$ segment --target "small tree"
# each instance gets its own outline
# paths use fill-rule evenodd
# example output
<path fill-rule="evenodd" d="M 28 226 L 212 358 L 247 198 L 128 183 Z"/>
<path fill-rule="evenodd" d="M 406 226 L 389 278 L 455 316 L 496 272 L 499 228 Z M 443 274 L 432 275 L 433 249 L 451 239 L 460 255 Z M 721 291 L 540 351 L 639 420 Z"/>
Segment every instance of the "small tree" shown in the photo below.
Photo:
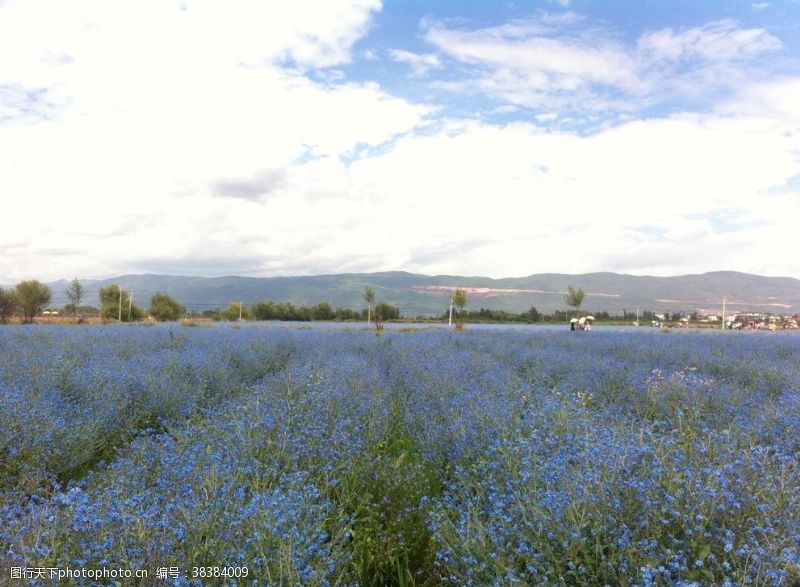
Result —
<path fill-rule="evenodd" d="M 77 311 L 79 307 L 85 291 L 83 286 L 75 276 L 66 289 L 65 294 L 69 302 L 68 309 L 73 313 Z"/>
<path fill-rule="evenodd" d="M 226 320 L 231 321 L 245 320 L 249 318 L 249 312 L 247 306 L 246 308 L 242 302 L 231 302 L 228 308 L 224 311 L 223 315 Z"/>
<path fill-rule="evenodd" d="M 370 323 L 372 306 L 375 301 L 375 296 L 374 292 L 371 288 L 367 286 L 364 290 L 363 296 L 364 300 L 368 303 L 368 324 Z"/>
<path fill-rule="evenodd" d="M 526 314 L 528 321 L 532 323 L 536 323 L 540 322 L 542 316 L 535 306 L 532 306 Z"/>
<path fill-rule="evenodd" d="M 6 290 L 0 287 L 0 324 L 6 324 L 9 318 L 13 315 L 16 310 L 17 304 L 16 296 L 14 290 Z"/>
<path fill-rule="evenodd" d="M 250 311 L 251 316 L 256 320 L 276 320 L 279 316 L 279 311 L 277 305 L 272 301 L 267 301 L 265 302 L 259 302 L 252 305 Z"/>
<path fill-rule="evenodd" d="M 576 308 L 576 317 L 578 317 L 580 307 L 582 303 L 585 296 L 585 291 L 581 288 L 577 288 L 577 289 L 570 285 L 568 288 L 568 292 L 565 296 L 565 302 L 570 306 Z"/>
<path fill-rule="evenodd" d="M 463 328 L 464 316 L 463 317 L 464 310 L 467 304 L 467 294 L 465 290 L 461 289 L 456 289 L 453 294 L 452 301 L 456 309 L 456 321 L 455 325 L 456 329 L 460 330 Z"/>
<path fill-rule="evenodd" d="M 167 294 L 157 293 L 151 297 L 151 303 L 149 313 L 153 318 L 159 321 L 177 321 L 185 312 L 185 308 L 179 303 Z"/>
<path fill-rule="evenodd" d="M 325 302 L 322 302 L 310 308 L 311 316 L 312 320 L 323 320 L 328 321 L 333 320 L 335 315 L 333 310 L 329 303 Z"/>
<path fill-rule="evenodd" d="M 116 283 L 99 289 L 100 307 L 100 313 L 102 318 L 107 319 L 126 321 L 135 321 L 143 318 L 143 311 L 137 306 L 133 304 L 129 293 L 123 290 Z"/>
<path fill-rule="evenodd" d="M 400 318 L 400 311 L 398 307 L 394 306 L 384 302 L 382 302 L 375 305 L 375 315 L 380 314 L 383 320 L 391 320 Z"/>
<path fill-rule="evenodd" d="M 373 316 L 373 319 L 376 330 L 376 334 L 380 334 L 383 330 L 385 317 L 383 311 L 382 304 L 378 304 L 375 309 Z"/>
<path fill-rule="evenodd" d="M 48 286 L 36 280 L 29 280 L 22 282 L 16 286 L 15 295 L 18 306 L 22 313 L 24 323 L 32 323 L 34 317 L 41 312 L 44 306 L 48 304 L 51 298 L 51 292 Z"/>

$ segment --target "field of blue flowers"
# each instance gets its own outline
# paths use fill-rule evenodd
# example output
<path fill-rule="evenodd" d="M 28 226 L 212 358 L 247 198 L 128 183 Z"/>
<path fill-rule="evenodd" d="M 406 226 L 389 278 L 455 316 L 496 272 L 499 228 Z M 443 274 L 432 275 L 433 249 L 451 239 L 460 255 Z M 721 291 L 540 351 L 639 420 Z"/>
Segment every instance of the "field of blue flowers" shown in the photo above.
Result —
<path fill-rule="evenodd" d="M 340 585 L 793 585 L 800 580 L 800 336 L 789 333 L 677 332 L 633 328 L 579 333 L 542 328 L 388 331 L 338 328 L 295 329 L 246 325 L 238 326 L 3 327 L 0 338 L 0 585 L 8 581 L 11 567 L 116 567 L 150 570 L 149 586 L 159 569 L 179 567 L 181 574 L 158 584 L 220 583 L 190 576 L 194 567 L 247 567 L 248 577 L 227 578 L 227 584 Z"/>

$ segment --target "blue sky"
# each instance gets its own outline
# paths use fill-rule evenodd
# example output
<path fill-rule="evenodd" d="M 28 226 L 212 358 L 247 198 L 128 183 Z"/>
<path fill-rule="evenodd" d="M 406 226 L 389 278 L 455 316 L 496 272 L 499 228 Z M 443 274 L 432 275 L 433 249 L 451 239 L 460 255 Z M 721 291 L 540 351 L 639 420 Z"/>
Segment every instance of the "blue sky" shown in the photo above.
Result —
<path fill-rule="evenodd" d="M 559 117 L 546 121 L 562 127 L 565 110 L 576 118 L 565 123 L 578 130 L 590 130 L 623 117 L 662 116 L 682 111 L 707 112 L 721 99 L 735 95 L 741 84 L 798 72 L 800 5 L 794 2 L 775 4 L 760 3 L 636 2 L 539 2 L 404 2 L 386 5 L 369 33 L 356 46 L 356 59 L 342 70 L 348 79 L 375 81 L 394 94 L 413 100 L 436 104 L 449 116 L 481 116 L 493 122 L 534 121 L 537 114 L 549 113 L 547 83 L 557 85 L 560 71 L 541 62 L 505 63 L 512 74 L 506 88 L 482 91 L 475 82 L 487 77 L 503 58 L 502 48 L 517 49 L 521 55 L 547 41 L 542 50 L 573 49 L 572 60 L 586 59 L 599 50 L 639 63 L 626 64 L 639 79 L 615 79 L 611 76 L 596 76 L 585 89 L 570 87 L 558 93 Z M 640 46 L 659 32 L 666 38 L 664 49 L 682 50 L 682 56 L 672 59 L 648 59 L 654 53 Z M 537 87 L 539 96 L 525 96 L 521 88 L 517 95 L 511 92 L 528 73 L 545 71 L 552 77 Z M 598 111 L 587 107 L 589 97 L 621 102 Z M 733 77 L 703 75 L 723 66 Z M 674 77 L 683 87 L 671 87 L 663 77 Z M 686 88 L 691 83 L 702 83 L 702 88 Z M 561 59 L 565 70 L 570 64 L 567 59 Z M 483 50 L 483 59 L 473 56 Z M 462 46 L 471 42 L 474 49 Z"/>
<path fill-rule="evenodd" d="M 501 276 L 599 271 L 668 275 L 724 269 L 800 277 L 800 265 L 791 254 L 800 217 L 800 1 L 775 2 L 397 1 L 364 0 L 220 3 L 208 1 L 0 0 L 0 187 L 6 211 L 0 219 L 0 283 L 26 278 L 101 277 L 125 273 L 288 275 L 387 270 Z"/>

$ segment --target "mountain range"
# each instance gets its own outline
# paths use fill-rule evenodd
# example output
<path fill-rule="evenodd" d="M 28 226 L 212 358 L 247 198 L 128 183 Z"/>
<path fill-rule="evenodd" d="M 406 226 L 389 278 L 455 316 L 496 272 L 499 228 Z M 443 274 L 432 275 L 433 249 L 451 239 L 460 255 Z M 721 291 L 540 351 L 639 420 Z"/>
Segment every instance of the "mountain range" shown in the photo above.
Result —
<path fill-rule="evenodd" d="M 134 302 L 147 308 L 151 296 L 157 292 L 167 293 L 191 310 L 223 308 L 234 302 L 249 304 L 262 301 L 289 302 L 296 305 L 312 305 L 326 301 L 334 307 L 360 308 L 364 306 L 363 293 L 365 287 L 373 288 L 377 301 L 399 307 L 403 317 L 441 314 L 447 310 L 450 291 L 454 288 L 466 288 L 468 295 L 467 309 L 474 311 L 482 308 L 521 312 L 533 307 L 544 313 L 568 309 L 563 297 L 570 285 L 582 288 L 586 293 L 582 308 L 586 311 L 620 313 L 650 310 L 655 312 L 696 311 L 721 312 L 724 297 L 728 313 L 745 311 L 790 314 L 800 313 L 800 280 L 786 277 L 771 277 L 728 271 L 666 277 L 630 275 L 605 272 L 581 274 L 539 274 L 522 277 L 497 279 L 477 276 L 437 275 L 433 276 L 396 271 L 390 272 L 281 277 L 200 277 L 150 274 L 126 275 L 100 280 L 80 280 L 86 291 L 84 304 L 97 305 L 99 288 L 115 283 L 134 294 Z M 69 280 L 60 280 L 49 284 L 53 292 L 53 306 L 66 303 L 65 291 Z"/>

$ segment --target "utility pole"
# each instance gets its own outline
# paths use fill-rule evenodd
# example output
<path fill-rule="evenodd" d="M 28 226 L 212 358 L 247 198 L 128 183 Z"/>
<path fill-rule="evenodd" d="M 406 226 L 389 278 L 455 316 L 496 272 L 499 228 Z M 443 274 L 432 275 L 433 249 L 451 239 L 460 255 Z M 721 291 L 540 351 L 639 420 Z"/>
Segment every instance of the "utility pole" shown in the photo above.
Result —
<path fill-rule="evenodd" d="M 451 291 L 450 302 L 449 311 L 449 315 L 448 326 L 452 325 L 453 304 L 453 296 Z"/>
<path fill-rule="evenodd" d="M 724 331 L 725 327 L 725 323 L 726 317 L 725 319 L 726 307 L 726 298 L 724 295 L 723 299 L 722 316 L 722 323 L 721 327 Z"/>
<path fill-rule="evenodd" d="M 239 305 L 240 309 L 239 316 L 239 321 L 242 321 L 243 309 L 242 302 L 240 302 Z"/>
<path fill-rule="evenodd" d="M 118 314 L 118 321 L 121 322 L 122 310 L 122 290 L 123 289 L 119 288 L 119 293 Z"/>
<path fill-rule="evenodd" d="M 128 319 L 129 323 L 131 321 L 132 305 L 133 296 L 133 292 L 130 292 L 129 303 Z"/>

